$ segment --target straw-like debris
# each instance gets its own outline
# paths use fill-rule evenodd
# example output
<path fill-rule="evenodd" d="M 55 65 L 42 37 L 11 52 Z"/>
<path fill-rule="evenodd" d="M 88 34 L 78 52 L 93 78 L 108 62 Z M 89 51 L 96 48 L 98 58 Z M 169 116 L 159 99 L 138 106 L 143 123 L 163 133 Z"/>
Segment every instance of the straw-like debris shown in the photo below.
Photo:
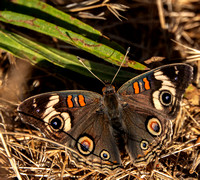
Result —
<path fill-rule="evenodd" d="M 200 110 L 199 106 L 200 100 L 199 79 L 200 73 L 200 65 L 199 61 L 200 53 L 199 49 L 200 21 L 200 5 L 199 0 L 174 1 L 168 0 L 158 0 L 153 2 L 145 0 L 126 2 L 115 1 L 114 4 L 110 1 L 75 1 L 71 0 L 69 4 L 56 5 L 60 8 L 75 13 L 72 15 L 90 19 L 85 19 L 86 22 L 93 25 L 95 19 L 95 28 L 99 29 L 107 36 L 116 41 L 125 47 L 131 46 L 132 53 L 131 56 L 141 62 L 145 62 L 150 67 L 177 62 L 184 62 L 189 63 L 195 67 L 193 84 L 186 91 L 182 105 L 182 111 L 179 116 L 173 123 L 173 136 L 170 144 L 163 148 L 161 153 L 154 161 L 145 167 L 137 168 L 133 166 L 128 158 L 123 160 L 124 168 L 116 172 L 105 173 L 90 167 L 77 167 L 70 159 L 68 155 L 68 148 L 49 139 L 45 139 L 41 133 L 32 127 L 23 123 L 19 117 L 16 111 L 17 106 L 24 97 L 33 94 L 42 92 L 42 87 L 40 90 L 40 83 L 45 75 L 34 77 L 32 68 L 21 60 L 15 58 L 5 51 L 0 51 L 0 149 L 0 178 L 37 179 L 106 179 L 167 179 L 200 179 Z M 63 47 L 62 42 L 56 42 L 58 47 Z M 80 86 L 73 82 L 75 87 Z M 162 59 L 166 56 L 167 60 Z"/>

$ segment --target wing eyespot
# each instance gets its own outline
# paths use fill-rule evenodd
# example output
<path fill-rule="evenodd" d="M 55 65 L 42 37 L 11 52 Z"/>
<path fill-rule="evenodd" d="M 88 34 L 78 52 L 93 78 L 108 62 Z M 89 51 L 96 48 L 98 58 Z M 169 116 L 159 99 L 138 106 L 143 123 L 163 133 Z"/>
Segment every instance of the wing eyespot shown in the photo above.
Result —
<path fill-rule="evenodd" d="M 95 147 L 94 140 L 88 135 L 81 135 L 78 139 L 76 145 L 79 152 L 83 155 L 87 156 L 93 153 Z"/>
<path fill-rule="evenodd" d="M 160 122 L 159 119 L 158 119 L 154 117 L 150 118 L 148 118 L 146 122 L 146 127 L 149 133 L 153 136 L 159 136 L 162 132 L 162 127 Z"/>
<path fill-rule="evenodd" d="M 110 153 L 108 151 L 104 150 L 103 149 L 100 153 L 100 156 L 102 160 L 109 160 L 110 158 Z"/>
<path fill-rule="evenodd" d="M 161 91 L 159 96 L 161 104 L 164 106 L 170 106 L 172 103 L 172 97 L 173 97 L 170 91 L 166 90 L 162 90 L 164 91 Z"/>
<path fill-rule="evenodd" d="M 64 120 L 61 116 L 57 115 L 53 117 L 49 120 L 49 124 L 52 130 L 57 131 L 59 131 L 63 129 L 64 125 Z"/>
<path fill-rule="evenodd" d="M 149 146 L 149 142 L 145 140 L 142 140 L 140 143 L 140 148 L 143 150 L 147 150 Z"/>

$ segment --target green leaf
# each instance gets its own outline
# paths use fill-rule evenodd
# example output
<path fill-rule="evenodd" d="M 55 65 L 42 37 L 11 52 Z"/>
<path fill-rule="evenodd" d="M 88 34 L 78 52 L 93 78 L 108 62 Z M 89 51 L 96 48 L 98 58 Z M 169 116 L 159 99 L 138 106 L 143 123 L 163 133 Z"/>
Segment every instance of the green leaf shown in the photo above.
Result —
<path fill-rule="evenodd" d="M 5 50 L 10 52 L 19 58 L 28 59 L 32 62 L 30 63 L 37 65 L 41 63 L 41 65 L 44 60 L 50 62 L 60 67 L 69 69 L 78 73 L 88 76 L 93 77 L 88 71 L 86 68 L 84 68 L 75 55 L 72 55 L 56 49 L 39 43 L 34 42 L 14 33 L 3 30 L 0 29 L 0 47 Z M 108 80 L 110 81 L 113 77 L 117 70 L 116 68 L 108 66 L 103 64 L 90 61 L 86 60 L 84 60 L 84 62 L 88 68 L 94 72 L 97 75 L 104 80 Z M 135 74 L 121 70 L 118 76 L 117 75 L 118 80 L 124 80 L 131 77 L 135 76 Z"/>
<path fill-rule="evenodd" d="M 9 2 L 4 0 L 1 7 L 0 16 L 0 20 L 4 22 L 27 28 L 50 36 L 55 37 L 81 49 L 86 51 L 99 57 L 111 63 L 119 66 L 124 58 L 125 50 L 121 46 L 114 42 L 111 42 L 108 38 L 104 37 L 101 33 L 90 26 L 78 20 L 63 12 L 58 10 L 47 4 L 37 0 L 17 0 Z M 134 68 L 134 69 L 145 70 L 147 69 L 147 67 L 135 61 L 127 61 L 123 66 L 128 66 Z"/>

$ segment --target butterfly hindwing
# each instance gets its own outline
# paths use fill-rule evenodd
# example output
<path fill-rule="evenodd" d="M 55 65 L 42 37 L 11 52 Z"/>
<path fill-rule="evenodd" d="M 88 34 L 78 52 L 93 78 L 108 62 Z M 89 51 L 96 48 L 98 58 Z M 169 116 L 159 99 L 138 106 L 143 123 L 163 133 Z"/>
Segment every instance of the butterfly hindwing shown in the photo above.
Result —
<path fill-rule="evenodd" d="M 160 114 L 150 110 L 137 108 L 130 103 L 126 106 L 122 112 L 122 118 L 123 116 L 125 126 L 126 142 L 125 146 L 128 153 L 132 161 L 135 166 L 142 166 L 146 165 L 150 162 L 151 162 L 155 155 L 160 153 L 160 149 L 165 146 L 170 142 L 172 133 L 172 125 L 170 120 L 165 118 Z"/>

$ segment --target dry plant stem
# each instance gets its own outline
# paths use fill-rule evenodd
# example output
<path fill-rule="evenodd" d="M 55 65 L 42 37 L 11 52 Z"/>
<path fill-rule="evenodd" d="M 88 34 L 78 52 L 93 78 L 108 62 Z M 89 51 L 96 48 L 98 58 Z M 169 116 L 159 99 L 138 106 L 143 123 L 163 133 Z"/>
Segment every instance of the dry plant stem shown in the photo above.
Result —
<path fill-rule="evenodd" d="M 188 112 L 186 108 L 184 108 L 184 110 L 188 115 L 194 122 L 196 125 L 200 127 L 200 124 L 194 119 L 196 118 L 193 118 L 191 114 Z"/>
<path fill-rule="evenodd" d="M 196 80 L 196 84 L 199 84 L 200 80 L 200 68 L 199 68 L 198 69 Z M 200 67 L 200 62 L 199 60 L 197 64 L 199 66 L 197 67 Z"/>
<path fill-rule="evenodd" d="M 109 3 L 111 4 L 105 4 L 109 1 L 105 1 L 101 4 L 95 5 L 85 7 L 81 7 L 70 9 L 71 12 L 77 12 L 93 9 L 103 7 L 107 7 L 110 12 L 111 12 L 121 21 L 120 17 L 125 18 L 123 19 L 127 19 L 123 16 L 121 15 L 120 14 L 117 10 L 124 11 L 128 8 L 130 7 L 120 4 L 115 4 Z"/>
<path fill-rule="evenodd" d="M 186 57 L 186 62 L 190 62 L 199 61 L 200 59 L 200 51 L 196 49 L 192 48 L 191 48 L 180 43 L 172 39 L 172 41 L 181 46 L 187 49 L 189 51 L 187 53 L 192 55 Z"/>
<path fill-rule="evenodd" d="M 159 18 L 162 30 L 163 29 L 167 29 L 165 21 L 165 18 L 163 9 L 163 5 L 161 0 L 157 0 L 157 5 L 159 16 Z"/>
<path fill-rule="evenodd" d="M 67 157 L 63 163 L 63 166 L 61 170 L 61 180 L 63 180 L 63 177 L 65 173 L 66 166 L 68 162 L 67 163 L 68 158 Z M 67 172 L 67 173 L 69 176 L 71 175 Z"/>
<path fill-rule="evenodd" d="M 9 132 L 1 132 L 2 134 L 13 135 L 28 136 L 39 140 L 44 141 L 57 145 L 59 147 L 67 148 L 66 147 L 66 146 L 62 144 L 56 142 L 52 140 L 40 137 L 39 137 L 35 135 L 24 133 Z"/>
<path fill-rule="evenodd" d="M 80 12 L 78 13 L 79 17 L 83 18 L 94 19 L 106 20 L 107 19 L 103 17 L 104 13 L 101 13 L 97 15 L 93 15 L 92 13 L 84 12 Z"/>
<path fill-rule="evenodd" d="M 195 172 L 196 167 L 200 164 L 200 154 L 198 154 L 198 155 L 194 160 L 191 168 L 189 172 L 191 173 L 191 174 Z"/>
<path fill-rule="evenodd" d="M 90 5 L 94 4 L 98 2 L 101 2 L 101 0 L 86 0 L 82 2 L 81 3 L 81 4 L 86 5 Z M 103 2 L 104 4 L 105 2 L 105 1 Z M 108 0 L 108 1 L 109 1 L 110 0 Z M 106 1 L 107 2 L 107 0 Z"/>
<path fill-rule="evenodd" d="M 163 173 L 156 170 L 153 170 L 153 173 L 158 173 L 156 175 L 154 174 L 156 177 L 163 179 L 169 179 L 167 180 L 172 179 L 173 180 L 174 178 L 168 175 Z"/>
<path fill-rule="evenodd" d="M 119 173 L 111 176 L 110 175 L 110 179 L 118 177 L 116 178 L 119 179 L 123 179 L 130 175 L 134 176 L 136 176 L 131 173 L 127 172 L 120 173 L 122 172 Z M 125 173 L 125 174 L 124 175 L 124 173 Z"/>
<path fill-rule="evenodd" d="M 191 148 L 193 148 L 197 146 L 200 146 L 200 143 L 196 143 L 196 144 L 185 148 L 180 150 L 178 150 L 166 155 L 161 155 L 163 156 L 159 157 L 159 159 L 167 157 L 174 154 L 178 154 L 177 153 L 185 151 Z M 197 139 L 193 139 L 192 141 L 196 140 Z"/>
<path fill-rule="evenodd" d="M 22 153 L 17 149 L 12 146 L 12 145 L 9 145 L 13 147 L 12 148 L 17 152 L 18 152 L 18 154 L 22 157 L 23 157 L 27 160 L 33 164 L 38 168 L 39 166 L 40 165 L 35 162 L 33 161 L 35 160 L 32 160 Z M 20 157 L 20 159 L 21 159 L 21 158 Z"/>
<path fill-rule="evenodd" d="M 55 164 L 55 162 L 56 156 L 52 157 L 54 158 L 51 164 L 50 171 L 48 172 L 48 176 L 52 175 L 51 174 L 52 171 L 53 173 L 53 167 Z"/>
<path fill-rule="evenodd" d="M 95 171 L 92 171 L 88 173 L 80 178 L 79 179 L 79 180 L 83 180 L 89 176 L 95 173 Z"/>
<path fill-rule="evenodd" d="M 4 148 L 10 163 L 12 168 L 16 174 L 17 178 L 20 180 L 22 180 L 22 178 L 17 167 L 17 165 L 15 159 L 13 158 L 12 157 L 7 145 L 5 140 L 1 131 L 0 132 L 0 138 L 2 142 L 2 144 Z M 1 116 L 2 118 L 2 113 Z"/>
<path fill-rule="evenodd" d="M 77 12 L 81 11 L 88 10 L 101 7 L 107 6 L 107 4 L 98 4 L 100 5 L 95 5 L 88 7 L 84 7 L 72 9 L 69 11 L 73 12 Z"/>

